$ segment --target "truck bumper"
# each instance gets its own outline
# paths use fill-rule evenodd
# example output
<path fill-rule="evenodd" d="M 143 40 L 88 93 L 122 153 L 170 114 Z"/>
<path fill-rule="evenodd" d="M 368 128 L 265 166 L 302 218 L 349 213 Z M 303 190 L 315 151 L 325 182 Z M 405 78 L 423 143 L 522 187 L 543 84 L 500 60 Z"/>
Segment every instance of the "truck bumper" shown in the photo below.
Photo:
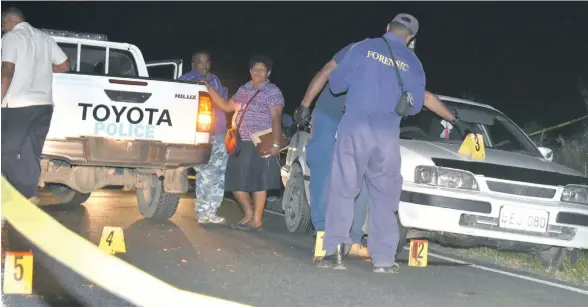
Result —
<path fill-rule="evenodd" d="M 152 168 L 169 169 L 193 166 L 208 163 L 211 152 L 211 143 L 206 143 L 194 145 L 174 144 L 168 144 L 156 141 L 146 140 L 116 140 L 98 137 L 82 137 L 78 138 L 56 139 L 46 139 L 42 153 L 42 158 L 62 160 L 74 165 L 101 166 L 136 168 Z"/>

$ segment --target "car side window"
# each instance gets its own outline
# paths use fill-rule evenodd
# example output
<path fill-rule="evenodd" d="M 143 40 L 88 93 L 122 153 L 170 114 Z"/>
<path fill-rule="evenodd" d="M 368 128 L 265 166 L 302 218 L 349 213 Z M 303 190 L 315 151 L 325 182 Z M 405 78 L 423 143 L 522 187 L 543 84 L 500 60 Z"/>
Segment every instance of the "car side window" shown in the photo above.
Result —
<path fill-rule="evenodd" d="M 138 75 L 136 64 L 132 55 L 130 52 L 123 50 L 111 48 L 109 49 L 108 68 L 108 73 L 106 73 L 105 65 L 106 59 L 106 47 L 82 45 L 81 47 L 80 72 L 82 73 L 113 76 L 126 77 L 137 77 Z"/>
<path fill-rule="evenodd" d="M 76 68 L 77 62 L 77 46 L 76 44 L 66 43 L 57 43 L 58 45 L 66 55 L 67 56 L 70 63 L 71 71 L 76 71 L 77 67 Z"/>

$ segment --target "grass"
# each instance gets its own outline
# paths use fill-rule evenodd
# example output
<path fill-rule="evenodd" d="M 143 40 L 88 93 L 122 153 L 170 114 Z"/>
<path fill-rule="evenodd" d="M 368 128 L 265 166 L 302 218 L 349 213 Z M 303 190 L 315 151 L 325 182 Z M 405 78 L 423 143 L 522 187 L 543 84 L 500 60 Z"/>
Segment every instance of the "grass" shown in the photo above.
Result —
<path fill-rule="evenodd" d="M 565 281 L 581 285 L 588 286 L 588 250 L 581 251 L 579 260 L 573 264 L 568 259 L 561 268 L 557 269 L 549 268 L 544 268 L 534 254 L 517 253 L 500 251 L 490 248 L 473 248 L 471 249 L 458 249 L 457 253 L 467 257 L 475 256 L 479 258 L 485 258 L 492 261 L 496 264 L 512 268 L 530 271 L 546 276 L 553 277 Z M 567 166 L 585 174 L 588 161 L 588 128 L 583 136 L 570 139 L 559 138 L 559 142 L 561 147 L 554 150 L 554 162 Z"/>
<path fill-rule="evenodd" d="M 515 269 L 532 272 L 537 274 L 580 285 L 588 286 L 588 251 L 584 250 L 577 263 L 571 263 L 568 259 L 561 268 L 557 269 L 543 267 L 535 255 L 531 254 L 500 251 L 495 249 L 483 247 L 478 248 L 464 249 L 457 249 L 457 254 L 465 257 L 476 258 L 482 258 L 482 260 L 489 261 L 495 264 Z"/>

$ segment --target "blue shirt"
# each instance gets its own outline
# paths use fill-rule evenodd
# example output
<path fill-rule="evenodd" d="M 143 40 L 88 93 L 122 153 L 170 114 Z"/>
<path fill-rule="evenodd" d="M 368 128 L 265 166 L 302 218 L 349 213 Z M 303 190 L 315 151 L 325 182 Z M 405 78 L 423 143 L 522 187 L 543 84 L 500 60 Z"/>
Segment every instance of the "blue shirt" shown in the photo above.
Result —
<path fill-rule="evenodd" d="M 292 116 L 286 113 L 283 113 L 282 118 L 282 123 L 285 127 L 289 127 L 293 124 L 293 120 Z"/>
<path fill-rule="evenodd" d="M 214 112 L 215 120 L 212 132 L 213 136 L 226 134 L 227 130 L 227 120 L 225 112 L 220 109 L 212 102 Z M 215 75 L 211 73 L 208 73 L 208 79 L 211 85 L 224 99 L 228 99 L 228 92 L 227 88 L 222 85 L 220 79 Z M 204 80 L 203 76 L 193 70 L 179 77 L 179 80 Z"/>
<path fill-rule="evenodd" d="M 337 120 L 340 120 L 343 115 L 346 93 L 341 93 L 336 95 L 331 92 L 329 88 L 329 84 L 327 83 L 321 92 L 315 106 L 313 112 L 318 112 L 322 114 Z M 356 43 L 351 43 L 337 52 L 332 59 L 338 65 L 351 47 Z"/>
<path fill-rule="evenodd" d="M 352 117 L 369 114 L 379 114 L 388 116 L 390 120 L 390 127 L 398 129 L 401 118 L 394 112 L 397 102 L 402 94 L 392 60 L 385 42 L 379 37 L 362 41 L 350 48 L 338 67 L 329 74 L 329 85 L 332 93 L 339 93 L 347 91 L 346 108 L 346 114 Z M 425 83 L 426 83 L 425 74 L 421 62 L 417 57 L 404 43 L 400 36 L 388 31 L 384 36 L 391 46 L 402 81 L 404 90 L 413 94 L 414 104 L 409 113 L 414 115 L 420 112 L 424 103 Z"/>

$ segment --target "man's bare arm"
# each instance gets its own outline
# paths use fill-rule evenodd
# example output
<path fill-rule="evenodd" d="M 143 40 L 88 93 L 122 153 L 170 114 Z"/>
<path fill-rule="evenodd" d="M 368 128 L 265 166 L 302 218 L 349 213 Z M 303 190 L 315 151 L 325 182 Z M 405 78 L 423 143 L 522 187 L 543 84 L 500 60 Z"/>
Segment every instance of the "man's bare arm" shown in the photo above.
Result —
<path fill-rule="evenodd" d="M 471 133 L 472 129 L 467 123 L 461 120 L 447 108 L 443 102 L 439 100 L 436 96 L 428 91 L 425 91 L 425 95 L 424 106 L 431 111 L 444 119 L 448 121 L 455 126 L 460 133 L 464 138 L 467 134 Z"/>
<path fill-rule="evenodd" d="M 316 97 L 324 87 L 328 81 L 329 73 L 337 67 L 336 61 L 331 60 L 326 63 L 322 69 L 315 75 L 308 87 L 301 104 L 308 108 Z"/>
<path fill-rule="evenodd" d="M 11 84 L 14 74 L 15 68 L 15 64 L 10 62 L 3 61 L 1 67 L 1 99 L 3 100 Z"/>
<path fill-rule="evenodd" d="M 60 64 L 54 65 L 53 66 L 53 72 L 56 73 L 64 73 L 70 71 L 70 64 L 69 59 Z"/>
<path fill-rule="evenodd" d="M 455 118 L 454 114 L 433 94 L 429 91 L 425 91 L 424 106 L 431 111 L 449 122 L 453 122 Z"/>
<path fill-rule="evenodd" d="M 228 113 L 231 112 L 235 111 L 235 107 L 233 99 L 226 99 L 218 93 L 214 87 L 213 87 L 206 81 L 204 81 L 205 85 L 208 89 L 208 93 L 211 97 L 212 102 L 218 106 L 221 110 Z M 195 81 L 191 83 L 198 83 L 198 81 Z"/>

